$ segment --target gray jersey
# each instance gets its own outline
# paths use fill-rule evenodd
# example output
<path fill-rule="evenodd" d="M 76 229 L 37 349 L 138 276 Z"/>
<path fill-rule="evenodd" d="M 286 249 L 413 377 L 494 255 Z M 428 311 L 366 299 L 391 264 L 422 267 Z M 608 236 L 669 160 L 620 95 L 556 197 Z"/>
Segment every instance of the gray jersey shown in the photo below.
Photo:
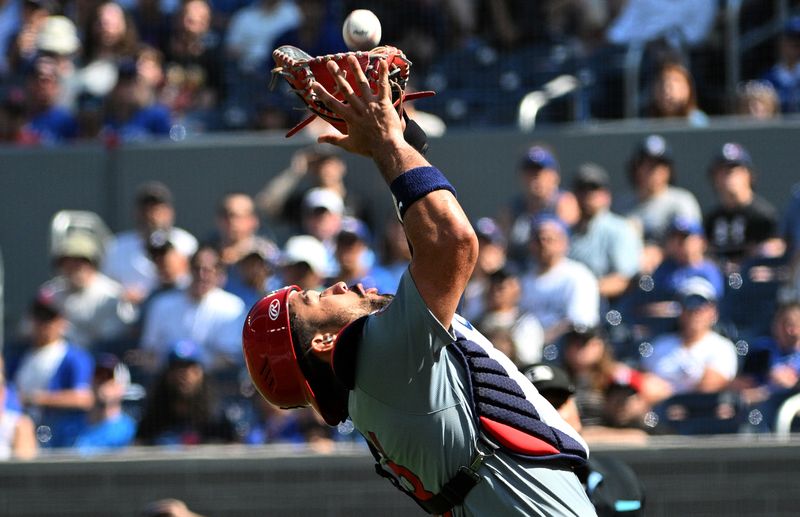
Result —
<path fill-rule="evenodd" d="M 395 298 L 385 310 L 368 318 L 364 328 L 364 337 L 358 352 L 355 386 L 349 397 L 349 413 L 356 427 L 392 461 L 394 472 L 401 472 L 423 498 L 425 492 L 435 494 L 462 466 L 469 465 L 475 455 L 478 432 L 466 385 L 465 370 L 447 346 L 454 341 L 456 332 L 488 348 L 490 355 L 504 366 L 521 387 L 545 423 L 565 432 L 585 446 L 581 438 L 538 393 L 530 383 L 503 354 L 496 350 L 463 318 L 455 316 L 451 330 L 445 329 L 428 310 L 408 271 L 404 275 Z M 594 515 L 594 510 L 576 476 L 570 471 L 546 468 L 539 464 L 500 452 L 488 458 L 480 469 L 481 481 L 468 495 L 463 505 L 454 509 L 453 515 L 501 516 L 506 515 Z"/>

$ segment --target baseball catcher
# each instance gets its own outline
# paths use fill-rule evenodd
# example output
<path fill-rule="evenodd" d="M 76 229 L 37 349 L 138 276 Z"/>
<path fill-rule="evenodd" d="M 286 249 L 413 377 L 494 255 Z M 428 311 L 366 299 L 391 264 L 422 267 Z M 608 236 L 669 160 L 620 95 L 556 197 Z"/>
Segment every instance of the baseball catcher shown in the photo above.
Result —
<path fill-rule="evenodd" d="M 345 131 L 320 136 L 320 140 L 372 159 L 392 192 L 414 255 L 394 298 L 340 282 L 320 292 L 289 286 L 269 294 L 253 306 L 243 328 L 243 344 L 247 367 L 257 389 L 270 403 L 285 408 L 312 406 L 331 426 L 349 418 L 368 441 L 378 462 L 377 470 L 431 514 L 497 516 L 563 515 L 582 516 L 596 515 L 572 469 L 586 463 L 587 445 L 507 358 L 455 311 L 477 257 L 477 238 L 447 179 L 403 138 L 403 121 L 396 108 L 389 60 L 381 58 L 374 63 L 377 76 L 373 87 L 355 55 L 342 63 L 326 63 L 336 86 L 313 85 L 314 96 L 343 122 Z"/>

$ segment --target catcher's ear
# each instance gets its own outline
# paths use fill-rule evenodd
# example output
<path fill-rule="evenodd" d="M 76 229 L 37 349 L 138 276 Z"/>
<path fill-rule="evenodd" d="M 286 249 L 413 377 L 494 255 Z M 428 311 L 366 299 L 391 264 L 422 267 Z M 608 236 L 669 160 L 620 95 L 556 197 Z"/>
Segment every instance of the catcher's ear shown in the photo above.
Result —
<path fill-rule="evenodd" d="M 404 133 L 405 140 L 421 154 L 425 155 L 428 149 L 427 135 L 422 128 L 403 111 L 403 117 L 406 123 L 406 127 Z"/>

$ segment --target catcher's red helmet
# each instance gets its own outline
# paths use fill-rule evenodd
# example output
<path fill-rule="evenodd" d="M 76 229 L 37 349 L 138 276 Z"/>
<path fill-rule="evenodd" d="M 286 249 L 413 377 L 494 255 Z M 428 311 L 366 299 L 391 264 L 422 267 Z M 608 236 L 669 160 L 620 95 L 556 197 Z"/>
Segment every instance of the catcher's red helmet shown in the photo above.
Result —
<path fill-rule="evenodd" d="M 284 408 L 307 406 L 315 403 L 313 393 L 299 366 L 291 334 L 289 318 L 288 301 L 290 293 L 301 290 L 298 286 L 292 285 L 273 292 L 263 298 L 252 307 L 245 321 L 243 329 L 243 350 L 246 364 L 250 375 L 256 387 L 263 397 L 274 405 Z"/>
<path fill-rule="evenodd" d="M 336 425 L 347 418 L 347 389 L 337 380 L 328 364 L 321 369 L 308 364 L 300 365 L 291 333 L 288 300 L 291 293 L 301 289 L 293 284 L 273 292 L 263 298 L 252 307 L 245 321 L 243 329 L 243 351 L 249 374 L 256 388 L 267 401 L 281 408 L 288 408 L 312 406 L 329 425 Z"/>

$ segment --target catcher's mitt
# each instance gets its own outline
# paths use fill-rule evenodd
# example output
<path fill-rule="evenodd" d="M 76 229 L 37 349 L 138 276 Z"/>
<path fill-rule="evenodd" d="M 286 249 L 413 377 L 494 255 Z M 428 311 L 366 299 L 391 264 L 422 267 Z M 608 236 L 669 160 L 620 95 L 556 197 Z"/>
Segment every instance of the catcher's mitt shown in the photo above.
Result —
<path fill-rule="evenodd" d="M 318 116 L 324 119 L 344 134 L 348 133 L 346 123 L 324 104 L 313 91 L 312 86 L 316 81 L 339 100 L 344 101 L 344 97 L 338 90 L 335 80 L 327 68 L 327 61 L 335 61 L 343 70 L 350 70 L 346 58 L 352 54 L 356 57 L 373 90 L 378 80 L 377 60 L 385 59 L 389 68 L 389 79 L 392 90 L 392 100 L 395 107 L 402 115 L 402 103 L 406 100 L 430 96 L 435 93 L 429 91 L 406 94 L 405 90 L 410 73 L 411 63 L 399 49 L 391 46 L 380 46 L 368 51 L 362 51 L 333 54 L 316 57 L 312 57 L 302 50 L 286 44 L 273 51 L 273 57 L 277 65 L 272 71 L 273 77 L 280 75 L 284 77 L 295 92 L 311 110 L 313 114 L 288 132 L 287 137 L 292 136 Z M 360 91 L 351 72 L 345 76 L 355 91 Z"/>

